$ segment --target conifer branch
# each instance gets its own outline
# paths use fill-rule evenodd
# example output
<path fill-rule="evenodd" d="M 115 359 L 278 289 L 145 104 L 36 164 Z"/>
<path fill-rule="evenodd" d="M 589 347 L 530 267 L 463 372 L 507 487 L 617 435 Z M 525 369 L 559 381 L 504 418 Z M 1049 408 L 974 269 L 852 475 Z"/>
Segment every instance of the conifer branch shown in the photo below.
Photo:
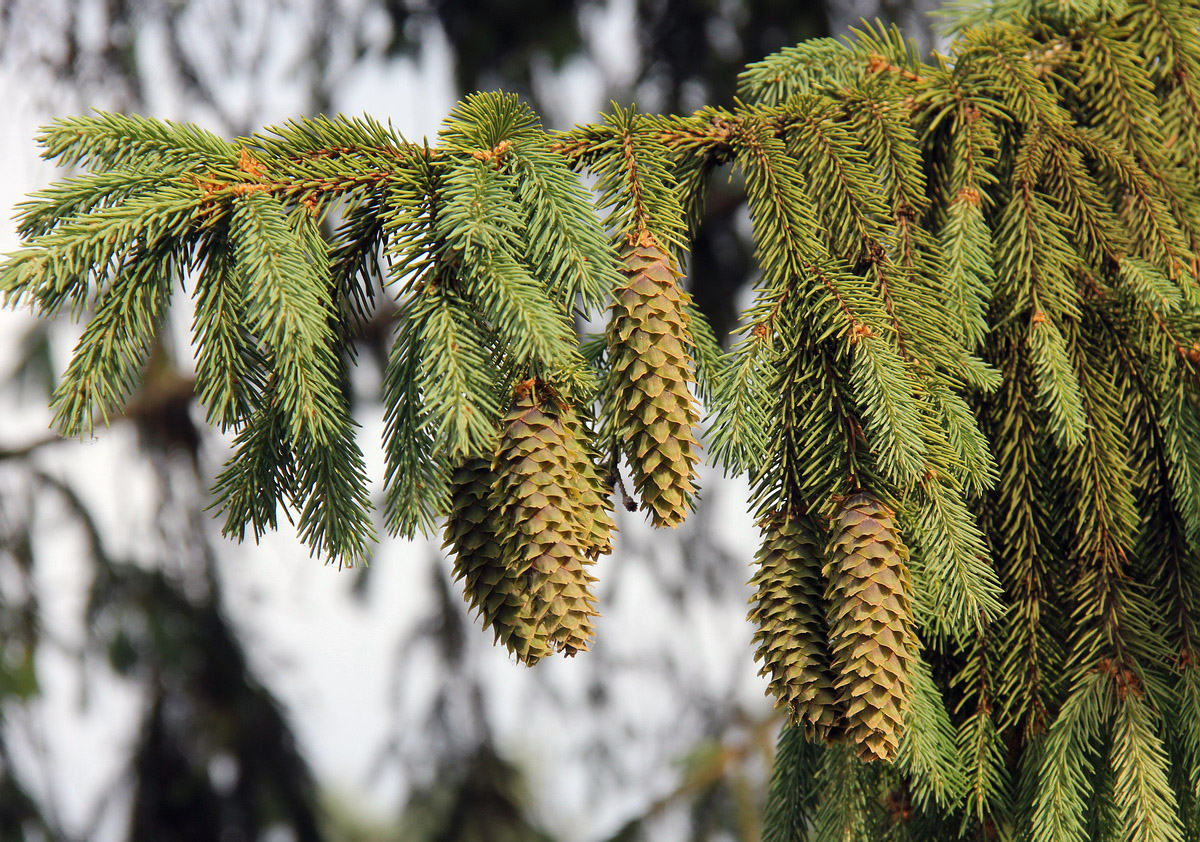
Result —
<path fill-rule="evenodd" d="M 705 399 L 713 461 L 750 477 L 751 506 L 762 527 L 751 621 L 770 691 L 787 713 L 763 837 L 859 840 L 891 838 L 1180 839 L 1194 836 L 1200 764 L 1200 260 L 1200 22 L 1185 0 L 1050 4 L 1001 0 L 957 30 L 950 57 L 925 58 L 896 30 L 868 24 L 846 40 L 811 40 L 746 67 L 734 106 L 661 116 L 619 106 L 597 123 L 551 134 L 515 95 L 467 96 L 432 142 L 412 143 L 370 118 L 306 118 L 231 141 L 190 126 L 105 112 L 57 122 L 41 134 L 46 156 L 87 170 L 36 194 L 18 210 L 22 246 L 0 265 L 6 303 L 87 320 L 54 399 L 58 430 L 78 436 L 131 413 L 178 285 L 194 299 L 195 394 L 211 423 L 234 433 L 233 451 L 213 488 L 227 535 L 258 537 L 286 517 L 313 551 L 344 563 L 365 558 L 372 536 L 370 501 L 344 370 L 362 324 L 392 333 L 384 377 L 384 526 L 401 537 L 442 530 L 469 605 L 520 662 L 585 650 L 592 634 L 591 561 L 611 548 L 611 478 L 625 459 L 636 495 L 658 525 L 678 524 L 696 498 L 697 399 Z M 689 298 L 684 272 L 710 179 L 725 166 L 742 176 L 760 275 L 732 346 L 725 352 Z M 607 312 L 604 336 L 579 337 L 575 322 Z"/>

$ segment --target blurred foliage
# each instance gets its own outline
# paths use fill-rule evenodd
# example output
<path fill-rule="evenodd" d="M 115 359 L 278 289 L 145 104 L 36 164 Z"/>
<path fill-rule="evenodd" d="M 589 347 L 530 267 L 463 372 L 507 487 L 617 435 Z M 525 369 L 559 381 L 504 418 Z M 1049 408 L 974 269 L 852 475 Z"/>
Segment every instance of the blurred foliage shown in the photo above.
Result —
<path fill-rule="evenodd" d="M 528 796 L 519 770 L 496 754 L 490 747 L 484 746 L 462 764 L 456 764 L 437 776 L 429 787 L 415 793 L 401 822 L 406 840 L 413 842 L 553 842 L 552 837 L 538 829 L 527 814 Z"/>
<path fill-rule="evenodd" d="M 150 699 L 132 761 L 135 784 L 130 836 L 135 839 L 256 839 L 265 828 L 289 828 L 297 842 L 320 841 L 313 782 L 281 706 L 249 670 L 241 643 L 219 606 L 220 586 L 210 569 L 203 595 L 189 596 L 161 570 L 148 571 L 125 563 L 102 567 L 92 588 L 91 623 L 117 674 L 141 676 Z"/>

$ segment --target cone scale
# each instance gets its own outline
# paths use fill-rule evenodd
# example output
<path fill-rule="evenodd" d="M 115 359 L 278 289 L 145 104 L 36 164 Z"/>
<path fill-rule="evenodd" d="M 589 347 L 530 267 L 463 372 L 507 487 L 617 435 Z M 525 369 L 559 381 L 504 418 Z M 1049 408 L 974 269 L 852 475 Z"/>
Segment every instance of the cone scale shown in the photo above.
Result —
<path fill-rule="evenodd" d="M 587 649 L 593 633 L 592 618 L 596 615 L 591 576 L 586 569 L 598 555 L 611 552 L 611 505 L 582 438 L 582 427 L 573 410 L 545 393 L 535 380 L 520 385 L 514 406 L 503 421 L 503 431 L 491 469 L 495 478 L 490 497 L 496 516 L 498 542 L 507 573 L 524 602 L 515 628 L 529 639 L 514 639 L 515 645 L 509 647 L 520 660 L 532 664 L 549 650 L 571 655 Z"/>
<path fill-rule="evenodd" d="M 846 499 L 835 517 L 823 572 L 828 583 L 826 594 L 834 684 L 843 713 L 847 739 L 856 745 L 859 756 L 866 760 L 891 761 L 895 757 L 903 727 L 909 692 L 909 673 L 916 646 L 907 560 L 908 552 L 896 530 L 893 512 L 871 494 L 859 493 Z"/>
<path fill-rule="evenodd" d="M 527 596 L 521 591 L 519 579 L 511 574 L 500 539 L 498 514 L 492 505 L 491 492 L 496 480 L 489 460 L 474 457 L 460 467 L 452 478 L 452 507 L 446 523 L 444 548 L 452 549 L 455 555 L 453 574 L 463 587 L 466 600 L 482 619 L 485 629 L 492 628 L 496 640 L 525 663 L 534 663 L 542 657 L 552 654 L 553 650 L 530 620 Z"/>
<path fill-rule="evenodd" d="M 755 626 L 755 659 L 763 662 L 760 674 L 768 677 L 768 692 L 810 739 L 829 740 L 839 729 L 838 699 L 830 673 L 824 601 L 825 587 L 821 569 L 825 544 L 808 516 L 774 513 L 761 525 L 763 542 L 756 558 L 757 570 L 751 582 L 755 588 L 749 619 Z"/>
<path fill-rule="evenodd" d="M 691 299 L 677 284 L 680 275 L 670 254 L 646 231 L 627 245 L 622 257 L 626 283 L 616 291 L 607 337 L 611 366 L 609 389 L 613 416 L 621 446 L 632 470 L 635 488 L 654 524 L 660 527 L 676 526 L 684 520 L 692 507 L 698 446 L 693 431 L 698 422 L 697 402 L 692 394 L 694 363 L 688 350 L 692 343 L 685 304 Z"/>

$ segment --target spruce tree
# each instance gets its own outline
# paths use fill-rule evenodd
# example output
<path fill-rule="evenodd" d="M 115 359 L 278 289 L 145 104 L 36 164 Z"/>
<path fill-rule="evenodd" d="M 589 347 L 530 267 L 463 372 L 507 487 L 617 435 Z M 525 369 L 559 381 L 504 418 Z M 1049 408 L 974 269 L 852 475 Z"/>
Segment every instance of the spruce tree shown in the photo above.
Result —
<path fill-rule="evenodd" d="M 458 104 L 435 142 L 410 142 L 371 119 L 312 117 L 230 142 L 189 125 L 104 113 L 55 122 L 40 137 L 47 157 L 83 170 L 20 207 L 21 248 L 0 266 L 7 303 L 87 318 L 54 402 L 63 435 L 87 435 L 128 402 L 176 290 L 192 295 L 197 396 L 211 423 L 235 435 L 235 450 L 214 488 L 228 535 L 261 535 L 285 513 L 314 552 L 343 564 L 361 561 L 373 538 L 364 464 L 346 392 L 347 347 L 380 295 L 398 307 L 385 383 L 386 529 L 404 537 L 442 529 L 470 605 L 521 662 L 586 650 L 597 608 L 588 566 L 611 546 L 613 484 L 628 475 L 635 505 L 660 527 L 682 522 L 695 499 L 701 404 L 709 456 L 728 472 L 748 474 L 763 541 L 752 578 L 756 654 L 785 718 L 765 817 L 764 839 L 1184 840 L 1200 835 L 1200 307 L 1200 8 L 1185 0 L 1000 0 L 959 17 L 949 55 L 925 58 L 895 30 L 868 25 L 845 41 L 811 40 L 747 67 L 736 107 L 660 116 L 619 107 L 595 124 L 550 133 L 516 96 L 481 92 Z M 744 182 L 761 274 L 737 334 L 724 351 L 690 301 L 683 274 L 707 183 L 727 174 Z M 576 331 L 582 316 L 608 320 L 596 337 Z"/>

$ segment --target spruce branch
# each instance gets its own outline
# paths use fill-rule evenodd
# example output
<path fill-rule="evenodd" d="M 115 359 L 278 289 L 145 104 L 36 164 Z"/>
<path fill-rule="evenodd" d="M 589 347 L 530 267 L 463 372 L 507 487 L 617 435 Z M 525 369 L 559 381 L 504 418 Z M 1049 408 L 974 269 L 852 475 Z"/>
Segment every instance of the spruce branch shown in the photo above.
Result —
<path fill-rule="evenodd" d="M 238 145 L 195 126 L 139 116 L 97 111 L 94 115 L 62 119 L 43 130 L 37 139 L 43 149 L 42 156 L 64 165 L 78 164 L 110 170 L 145 170 L 156 167 L 167 171 L 206 168 L 216 165 L 237 166 Z"/>
<path fill-rule="evenodd" d="M 1093 741 L 1097 740 L 1106 711 L 1112 708 L 1110 677 L 1102 672 L 1095 672 L 1076 683 L 1046 739 L 1044 755 L 1038 776 L 1038 790 L 1032 824 L 1033 839 L 1039 842 L 1083 842 L 1087 838 L 1084 825 L 1088 768 L 1085 764 L 1094 750 Z"/>
<path fill-rule="evenodd" d="M 947 810 L 957 807 L 966 792 L 967 783 L 962 757 L 957 747 L 955 729 L 944 706 L 941 692 L 935 684 L 929 665 L 919 655 L 914 661 L 911 673 L 912 691 L 906 729 L 897 754 L 896 765 L 911 781 L 911 794 L 914 803 L 924 809 L 934 809 L 934 805 Z"/>
<path fill-rule="evenodd" d="M 136 397 L 178 284 L 193 297 L 194 391 L 212 424 L 235 433 L 233 452 L 214 489 L 228 535 L 257 537 L 287 517 L 314 551 L 346 563 L 365 557 L 372 534 L 369 493 L 345 373 L 363 323 L 392 335 L 383 379 L 386 529 L 406 537 L 442 530 L 469 605 L 521 662 L 584 650 L 592 635 L 591 561 L 611 548 L 611 480 L 624 457 L 635 489 L 660 524 L 679 522 L 695 495 L 696 394 L 706 402 L 712 459 L 750 477 L 750 504 L 763 529 L 751 616 L 758 659 L 791 723 L 782 732 L 764 839 L 1183 839 L 1194 835 L 1200 762 L 1197 596 L 1200 586 L 1200 88 L 1200 36 L 1194 4 L 1181 0 L 1069 3 L 999 0 L 958 30 L 948 57 L 925 58 L 896 30 L 868 24 L 845 40 L 811 40 L 746 67 L 734 105 L 660 116 L 616 105 L 597 123 L 551 133 L 517 96 L 483 92 L 458 104 L 435 140 L 415 144 L 370 118 L 314 117 L 228 141 L 187 125 L 102 113 L 57 122 L 42 133 L 47 156 L 85 169 L 20 207 L 21 248 L 0 265 L 6 302 L 87 319 L 55 398 L 56 425 L 73 436 L 140 411 Z M 726 168 L 743 180 L 759 275 L 731 347 L 723 351 L 686 293 L 688 254 L 712 178 Z M 609 309 L 603 337 L 579 337 L 575 321 Z"/>

